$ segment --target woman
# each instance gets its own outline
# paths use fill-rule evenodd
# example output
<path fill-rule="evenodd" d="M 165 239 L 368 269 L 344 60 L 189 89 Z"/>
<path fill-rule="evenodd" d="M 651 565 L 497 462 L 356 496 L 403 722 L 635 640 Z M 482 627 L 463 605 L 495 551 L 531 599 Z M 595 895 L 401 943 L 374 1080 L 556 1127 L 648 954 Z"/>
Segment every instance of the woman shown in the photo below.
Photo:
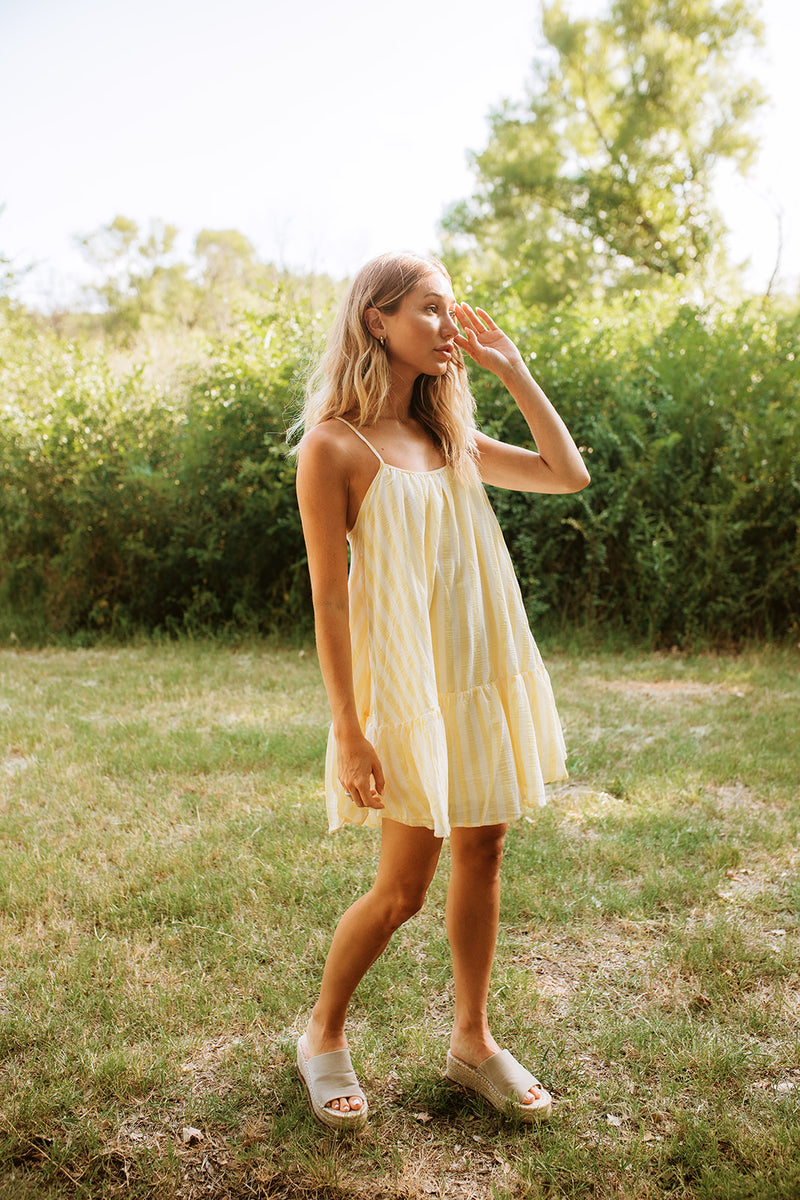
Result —
<path fill-rule="evenodd" d="M 395 930 L 420 909 L 435 871 L 444 837 L 450 837 L 452 863 L 445 920 L 453 959 L 455 1011 L 446 1075 L 503 1108 L 511 1102 L 525 1121 L 549 1116 L 551 1099 L 539 1082 L 493 1039 L 488 1023 L 487 998 L 499 917 L 499 872 L 507 824 L 544 801 L 544 783 L 565 777 L 565 749 L 549 681 L 530 633 L 508 553 L 482 484 L 545 494 L 575 492 L 590 482 L 583 461 L 561 418 L 529 373 L 517 348 L 483 310 L 456 303 L 449 277 L 441 262 L 410 255 L 386 255 L 367 264 L 352 282 L 306 402 L 298 461 L 297 490 L 311 577 L 318 655 L 333 717 L 325 770 L 330 829 L 346 824 L 380 825 L 381 851 L 374 886 L 343 913 L 324 967 L 320 994 L 298 1047 L 297 1062 L 317 1120 L 336 1129 L 363 1126 L 369 1107 L 351 1066 L 344 1025 L 350 997 Z M 538 452 L 499 442 L 477 431 L 462 352 L 502 380 L 528 423 Z"/>

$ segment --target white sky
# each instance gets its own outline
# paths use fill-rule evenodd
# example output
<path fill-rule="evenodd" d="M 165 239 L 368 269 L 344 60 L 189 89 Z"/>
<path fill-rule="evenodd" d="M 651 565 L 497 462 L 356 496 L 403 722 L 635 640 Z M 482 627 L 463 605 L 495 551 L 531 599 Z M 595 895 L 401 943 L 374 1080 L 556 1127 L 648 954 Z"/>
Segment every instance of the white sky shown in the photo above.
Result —
<path fill-rule="evenodd" d="M 503 100 L 523 97 L 539 35 L 538 0 L 464 0 L 452 5 L 409 0 L 140 0 L 0 0 L 0 206 L 0 251 L 19 265 L 41 263 L 28 285 L 52 303 L 69 299 L 85 271 L 73 237 L 93 231 L 122 213 L 144 223 L 155 217 L 178 225 L 188 242 L 202 228 L 237 228 L 252 240 L 261 257 L 292 267 L 350 273 L 371 255 L 390 249 L 435 250 L 438 223 L 447 205 L 470 194 L 473 182 L 467 155 L 487 142 L 489 111 Z M 798 153 L 800 10 L 799 0 L 762 0 L 769 41 L 762 62 L 753 64 L 773 100 L 760 122 L 763 150 L 751 182 L 729 179 L 720 198 L 738 259 L 751 259 L 750 284 L 764 287 L 776 263 L 778 210 L 783 214 L 782 278 L 800 278 L 800 159 Z M 573 14 L 597 12 L 603 0 L 570 0 Z"/>

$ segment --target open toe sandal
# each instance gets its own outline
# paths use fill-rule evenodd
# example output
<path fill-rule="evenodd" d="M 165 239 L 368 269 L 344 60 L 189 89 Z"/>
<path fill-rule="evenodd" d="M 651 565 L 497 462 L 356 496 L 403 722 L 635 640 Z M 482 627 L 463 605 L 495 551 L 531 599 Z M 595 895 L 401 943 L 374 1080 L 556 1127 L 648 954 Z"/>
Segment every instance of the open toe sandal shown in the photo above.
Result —
<path fill-rule="evenodd" d="M 546 1120 L 551 1114 L 552 1098 L 535 1077 L 520 1064 L 507 1049 L 489 1057 L 477 1067 L 471 1067 L 448 1052 L 446 1078 L 484 1097 L 497 1109 L 505 1111 L 512 1110 L 522 1121 L 531 1122 Z M 522 1103 L 522 1098 L 534 1086 L 541 1094 L 531 1103 Z"/>
<path fill-rule="evenodd" d="M 297 1068 L 299 1076 L 307 1091 L 313 1115 L 324 1126 L 334 1129 L 360 1129 L 366 1124 L 368 1115 L 367 1101 L 353 1070 L 349 1050 L 344 1049 L 308 1058 L 304 1055 L 301 1038 L 297 1044 Z M 332 1099 L 357 1096 L 362 1102 L 361 1109 L 344 1112 L 326 1107 Z"/>

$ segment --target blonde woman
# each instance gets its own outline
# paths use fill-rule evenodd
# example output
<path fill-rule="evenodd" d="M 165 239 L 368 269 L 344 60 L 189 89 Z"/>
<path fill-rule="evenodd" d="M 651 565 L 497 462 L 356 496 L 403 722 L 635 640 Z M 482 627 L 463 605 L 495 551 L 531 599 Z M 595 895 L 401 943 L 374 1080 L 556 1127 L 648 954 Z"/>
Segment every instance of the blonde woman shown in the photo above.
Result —
<path fill-rule="evenodd" d="M 498 925 L 500 864 L 507 824 L 544 802 L 544 783 L 565 777 L 565 748 L 549 680 L 528 627 L 517 580 L 483 484 L 529 492 L 570 493 L 586 487 L 589 476 L 567 428 L 527 368 L 517 348 L 485 312 L 455 301 L 449 275 L 436 259 L 387 254 L 367 264 L 354 279 L 307 397 L 298 456 L 297 490 L 311 577 L 318 655 L 333 717 L 326 761 L 326 795 L 330 830 L 349 824 L 381 827 L 381 851 L 374 885 L 341 916 L 327 957 L 318 998 L 297 1049 L 297 1064 L 316 1118 L 331 1128 L 355 1128 L 367 1122 L 368 1103 L 352 1069 L 345 1031 L 348 1004 L 358 984 L 398 928 L 421 908 L 445 839 L 450 838 L 451 869 L 445 916 L 454 974 L 454 1018 L 446 1076 L 530 1121 L 549 1116 L 552 1100 L 539 1081 L 492 1038 L 486 1009 Z M 538 451 L 499 442 L 477 431 L 462 351 L 501 380 L 521 410 Z"/>

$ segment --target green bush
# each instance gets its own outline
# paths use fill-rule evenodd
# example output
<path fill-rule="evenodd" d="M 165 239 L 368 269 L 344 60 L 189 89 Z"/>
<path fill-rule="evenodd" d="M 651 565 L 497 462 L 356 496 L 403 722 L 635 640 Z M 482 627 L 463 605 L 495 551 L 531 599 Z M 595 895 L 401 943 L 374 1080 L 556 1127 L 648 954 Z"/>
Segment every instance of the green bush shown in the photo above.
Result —
<path fill-rule="evenodd" d="M 311 332 L 323 321 L 310 310 L 293 320 L 283 318 L 278 295 L 270 312 L 243 321 L 236 338 L 211 348 L 203 364 L 182 373 L 166 391 L 147 383 L 141 368 L 118 378 L 100 350 L 67 343 L 9 311 L 1 322 L 3 400 L 0 410 L 0 628 L 21 638 L 119 636 L 142 630 L 191 631 L 227 628 L 272 629 L 308 620 L 309 602 L 301 532 L 294 495 L 293 468 L 285 453 L 286 406 L 297 391 Z"/>
<path fill-rule="evenodd" d="M 623 629 L 636 638 L 657 645 L 735 642 L 748 637 L 780 637 L 797 630 L 800 589 L 800 441 L 795 420 L 800 392 L 795 355 L 800 333 L 800 314 L 768 314 L 750 307 L 714 314 L 683 305 L 660 319 L 652 307 L 625 313 L 563 315 L 516 329 L 519 344 L 536 348 L 535 370 L 585 452 L 593 480 L 589 489 L 575 497 L 538 498 L 499 492 L 492 497 L 521 576 L 531 616 L 552 623 Z M 489 432 L 524 441 L 528 430 L 500 387 L 483 382 L 478 405 Z"/>
<path fill-rule="evenodd" d="M 278 286 L 257 315 L 241 319 L 235 335 L 207 348 L 202 360 L 158 386 L 141 365 L 120 372 L 101 345 L 70 342 L 10 307 L 0 312 L 0 634 L 24 639 L 117 637 L 140 631 L 310 629 L 310 602 L 291 460 L 286 454 L 284 432 L 306 368 L 332 315 Z M 747 638 L 797 635 L 800 588 L 798 382 L 796 363 L 800 313 L 743 308 L 716 312 L 634 298 L 627 309 L 580 310 L 544 315 L 507 311 L 502 317 L 586 453 L 593 484 L 578 496 L 546 497 L 495 491 L 492 498 L 515 560 L 531 618 L 539 631 L 581 626 L 620 631 L 651 645 L 730 644 Z M 531 438 L 514 403 L 493 377 L 472 371 L 481 426 L 496 436 L 529 443 Z"/>
<path fill-rule="evenodd" d="M 285 437 L 291 405 L 297 399 L 310 329 L 296 320 L 279 325 L 275 318 L 251 318 L 235 341 L 221 345 L 209 366 L 195 372 L 186 392 L 186 422 L 180 447 L 181 518 L 171 556 L 176 577 L 191 582 L 191 594 L 184 597 L 182 621 L 185 625 L 271 628 L 295 626 L 309 620 L 310 600 L 301 527 L 294 493 L 294 464 L 287 456 Z"/>
<path fill-rule="evenodd" d="M 0 595 L 7 625 L 59 633 L 106 626 L 121 597 L 140 583 L 140 549 L 153 543 L 153 524 L 165 534 L 169 526 L 158 504 L 154 515 L 148 484 L 169 452 L 169 412 L 139 387 L 136 374 L 121 382 L 114 378 L 102 354 L 58 339 L 12 318 L 3 327 L 3 401 L 0 410 L 0 562 Z"/>

